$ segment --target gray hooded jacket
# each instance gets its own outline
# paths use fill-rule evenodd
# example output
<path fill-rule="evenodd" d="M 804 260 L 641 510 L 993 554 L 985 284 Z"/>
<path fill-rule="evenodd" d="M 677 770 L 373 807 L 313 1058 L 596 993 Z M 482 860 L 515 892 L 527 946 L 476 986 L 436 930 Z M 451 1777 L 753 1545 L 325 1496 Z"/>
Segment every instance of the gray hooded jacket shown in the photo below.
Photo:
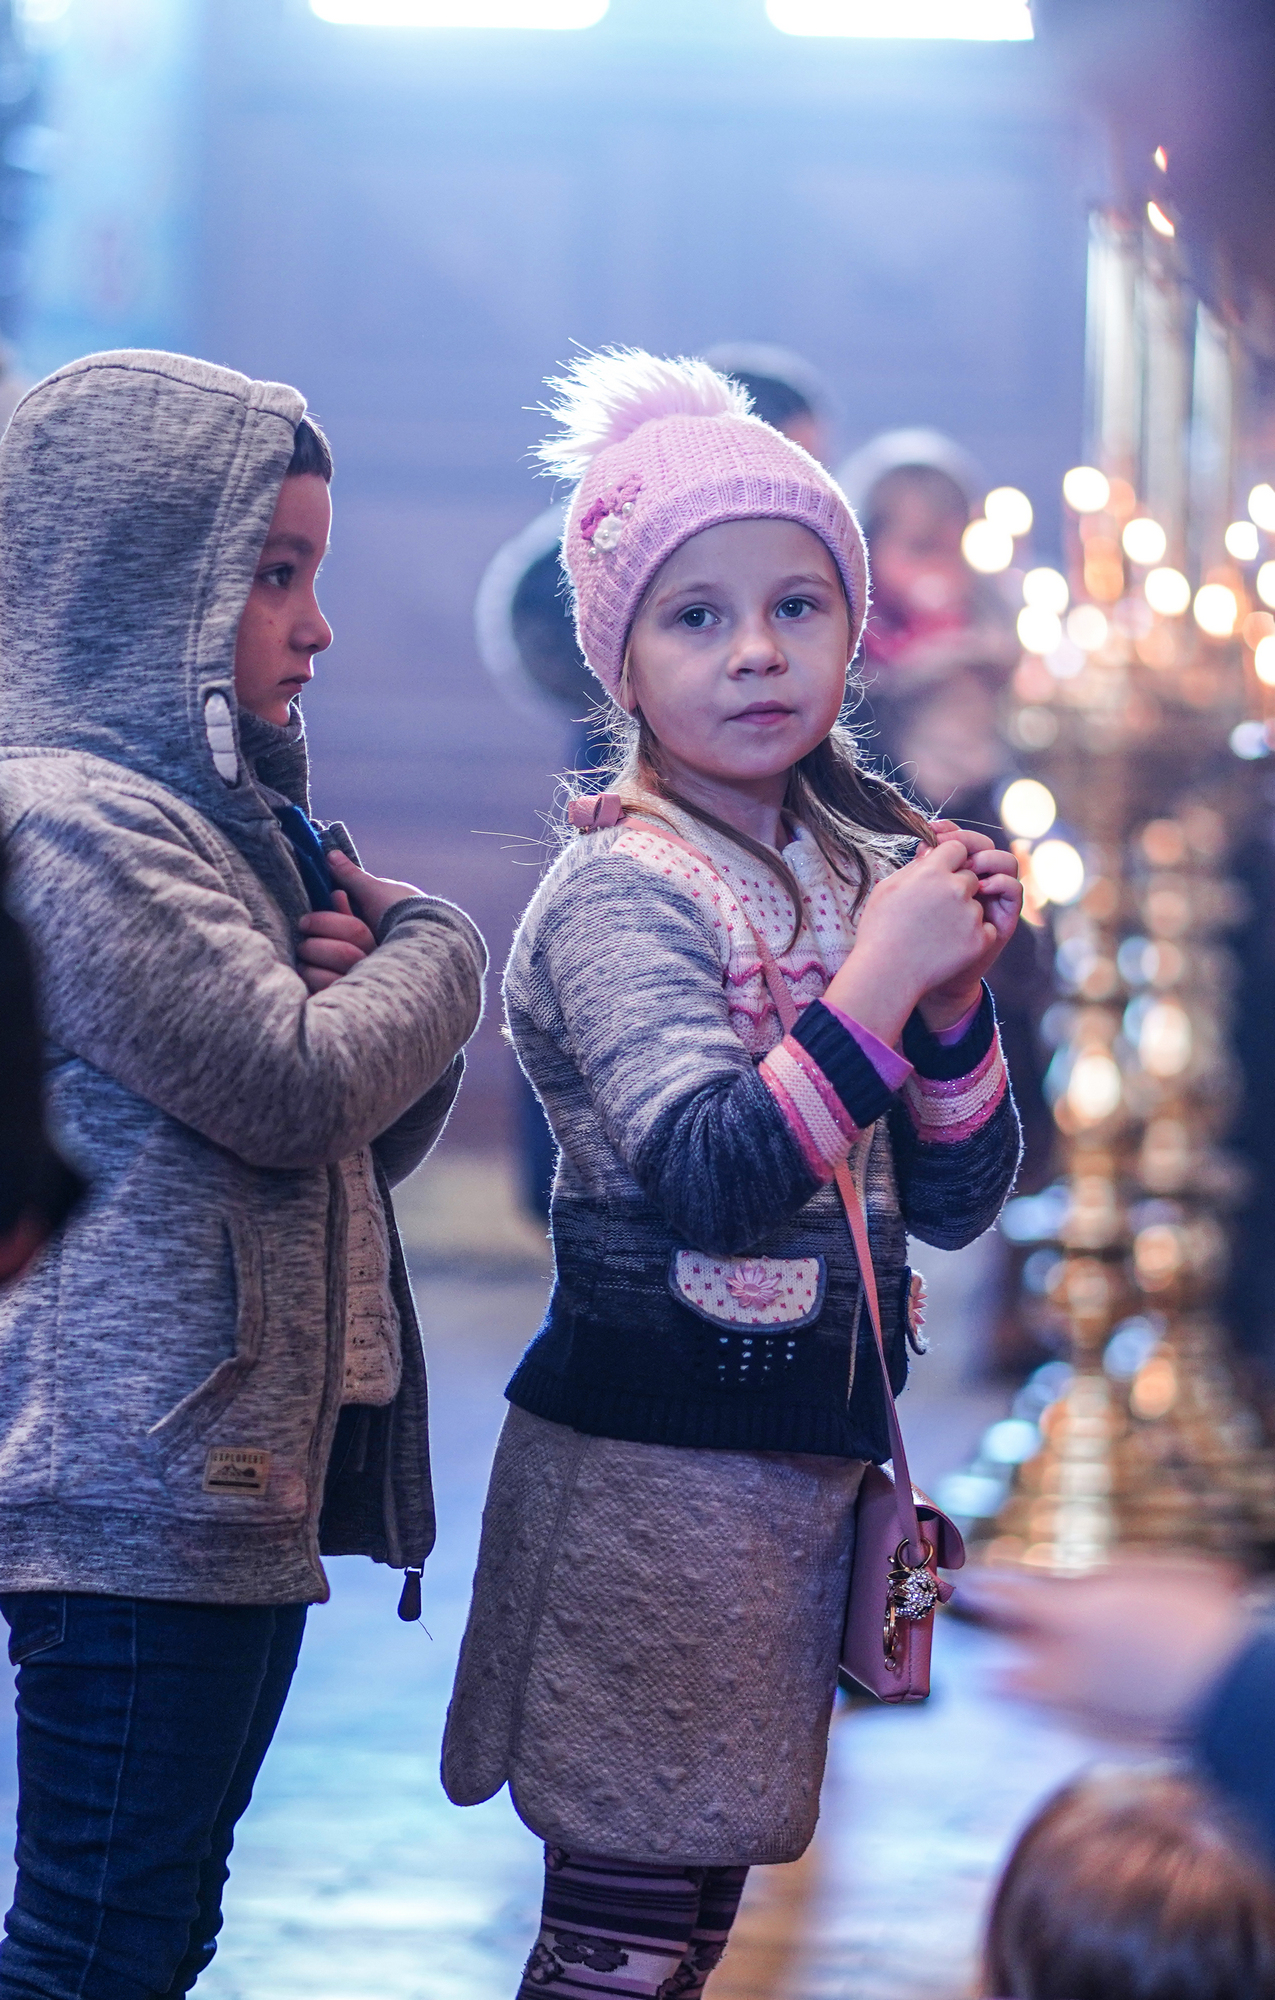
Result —
<path fill-rule="evenodd" d="M 340 1450 L 328 1474 L 343 1387 L 348 1162 L 371 1146 L 381 1195 L 421 1160 L 446 1118 L 481 1005 L 483 942 L 460 910 L 427 896 L 403 901 L 384 918 L 376 952 L 326 991 L 310 997 L 295 968 L 294 936 L 308 902 L 295 862 L 241 741 L 232 683 L 236 630 L 305 405 L 295 390 L 166 353 L 119 352 L 76 361 L 29 392 L 0 444 L 0 813 L 11 869 L 10 898 L 35 947 L 49 1047 L 51 1111 L 64 1146 L 91 1179 L 90 1199 L 28 1277 L 0 1297 L 0 1590 L 68 1590 L 229 1603 L 297 1603 L 327 1596 L 319 1549 L 416 1566 L 433 1544 L 423 1355 L 391 1214 L 391 1286 L 403 1339 L 402 1383 L 392 1404 L 346 1412 Z M 271 769 L 269 783 L 304 801 L 304 758 Z"/>

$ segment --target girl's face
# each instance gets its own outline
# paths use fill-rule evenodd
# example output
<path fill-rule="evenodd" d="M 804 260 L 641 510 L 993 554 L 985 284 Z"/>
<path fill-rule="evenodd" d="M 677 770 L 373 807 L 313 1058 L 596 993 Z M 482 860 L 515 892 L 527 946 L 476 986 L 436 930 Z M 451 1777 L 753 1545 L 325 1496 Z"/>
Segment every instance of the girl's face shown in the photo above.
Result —
<path fill-rule="evenodd" d="M 850 643 L 849 613 L 839 573 L 827 546 L 808 528 L 784 520 L 739 520 L 704 529 L 676 550 L 660 569 L 631 629 L 625 706 L 640 710 L 671 764 L 691 776 L 779 801 L 791 766 L 828 736 L 843 705 Z"/>

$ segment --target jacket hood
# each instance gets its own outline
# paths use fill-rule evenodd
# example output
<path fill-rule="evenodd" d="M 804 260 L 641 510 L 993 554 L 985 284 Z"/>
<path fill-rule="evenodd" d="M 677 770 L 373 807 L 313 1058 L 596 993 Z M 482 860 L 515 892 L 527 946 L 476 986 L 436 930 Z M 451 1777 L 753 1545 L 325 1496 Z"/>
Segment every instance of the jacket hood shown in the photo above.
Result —
<path fill-rule="evenodd" d="M 90 752 L 172 789 L 221 826 L 255 862 L 272 817 L 245 757 L 233 684 L 235 635 L 306 404 L 297 390 L 166 352 L 122 350 L 78 359 L 36 385 L 21 401 L 0 444 L 0 745 Z"/>

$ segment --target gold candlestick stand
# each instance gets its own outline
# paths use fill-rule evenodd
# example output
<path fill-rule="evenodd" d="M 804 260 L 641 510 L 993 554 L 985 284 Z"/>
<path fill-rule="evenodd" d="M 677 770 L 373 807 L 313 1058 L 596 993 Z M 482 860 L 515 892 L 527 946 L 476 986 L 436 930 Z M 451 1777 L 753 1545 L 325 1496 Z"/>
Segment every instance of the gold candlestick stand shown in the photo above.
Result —
<path fill-rule="evenodd" d="M 1229 331 L 1188 291 L 1166 208 L 1150 203 L 1145 219 L 1105 213 L 1093 217 L 1088 289 L 1089 484 L 1067 482 L 1085 510 L 1069 509 L 1070 633 L 1047 655 L 1025 654 L 1014 682 L 1017 741 L 1042 746 L 1036 765 L 1085 861 L 1085 888 L 1053 921 L 1065 998 L 1053 1011 L 1061 1030 L 1050 1078 L 1069 1194 L 1049 1290 L 1075 1369 L 1068 1388 L 1042 1419 L 1043 1446 L 1022 1468 L 983 1552 L 1069 1574 L 1092 1569 L 1123 1544 L 1193 1547 L 1253 1560 L 1275 1541 L 1275 1459 L 1238 1390 L 1214 1307 L 1225 1269 L 1228 1214 L 1238 1175 L 1221 1146 L 1237 1090 L 1226 1025 L 1232 966 L 1225 942 L 1238 899 L 1224 872 L 1229 833 L 1245 806 L 1258 698 L 1253 649 L 1275 624 L 1253 601 L 1253 568 L 1227 554 L 1243 359 Z M 1149 1350 L 1127 1382 L 1104 1369 L 1104 1353 L 1116 1329 L 1139 1326 Z"/>

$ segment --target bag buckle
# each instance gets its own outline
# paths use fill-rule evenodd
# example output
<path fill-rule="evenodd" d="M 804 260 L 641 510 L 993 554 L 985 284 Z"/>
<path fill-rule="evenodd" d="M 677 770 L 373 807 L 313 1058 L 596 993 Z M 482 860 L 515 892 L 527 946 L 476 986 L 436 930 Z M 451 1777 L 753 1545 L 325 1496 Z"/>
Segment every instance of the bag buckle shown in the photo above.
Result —
<path fill-rule="evenodd" d="M 906 1536 L 898 1545 L 889 1572 L 883 1633 L 885 1657 L 893 1672 L 902 1672 L 903 1628 L 906 1623 L 922 1622 L 932 1614 L 939 1599 L 938 1581 L 930 1567 L 935 1551 L 929 1542 L 922 1539 L 923 1556 L 917 1564 L 909 1564 L 905 1558 L 909 1540 Z"/>

